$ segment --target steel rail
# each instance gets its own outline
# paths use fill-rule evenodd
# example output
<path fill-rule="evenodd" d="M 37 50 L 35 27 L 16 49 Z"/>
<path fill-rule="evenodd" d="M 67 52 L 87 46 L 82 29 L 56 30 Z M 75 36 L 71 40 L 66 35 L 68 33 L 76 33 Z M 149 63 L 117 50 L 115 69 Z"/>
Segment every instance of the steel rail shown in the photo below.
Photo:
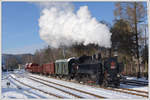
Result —
<path fill-rule="evenodd" d="M 106 97 L 101 96 L 91 93 L 81 90 L 67 86 L 53 82 L 49 81 L 39 78 L 33 76 L 29 76 L 43 81 L 50 83 L 60 86 L 74 90 L 80 92 L 94 96 L 98 98 L 104 98 Z"/>
<path fill-rule="evenodd" d="M 35 90 L 37 90 L 46 94 L 57 97 L 58 98 L 65 98 L 51 93 L 49 92 L 44 91 L 40 89 L 33 87 L 20 81 L 14 78 L 10 75 L 10 77 L 21 84 L 22 84 Z"/>

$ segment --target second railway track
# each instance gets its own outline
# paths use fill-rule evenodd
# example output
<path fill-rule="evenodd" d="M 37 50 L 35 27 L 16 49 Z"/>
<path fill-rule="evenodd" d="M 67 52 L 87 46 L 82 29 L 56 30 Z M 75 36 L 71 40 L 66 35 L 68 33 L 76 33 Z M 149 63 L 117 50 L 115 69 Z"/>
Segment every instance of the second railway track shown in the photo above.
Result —
<path fill-rule="evenodd" d="M 126 81 L 121 81 L 121 83 L 134 86 L 148 86 L 148 82 L 139 81 L 133 80 L 124 80 Z"/>
<path fill-rule="evenodd" d="M 66 88 L 76 91 L 80 93 L 83 93 L 87 95 L 90 95 L 97 98 L 103 99 L 106 97 L 101 96 L 88 92 L 81 90 L 73 88 L 63 85 L 49 81 L 44 80 L 40 78 L 32 77 L 34 76 L 24 76 L 29 79 L 40 83 L 45 85 L 56 89 L 63 92 L 68 93 L 68 94 L 76 97 L 77 98 L 85 98 L 82 96 L 80 96 L 73 93 L 67 91 L 59 88 L 57 87 L 55 87 L 49 84 L 47 84 L 43 82 L 42 81 L 46 81 L 45 82 L 53 84 Z M 41 81 L 39 81 L 39 80 L 43 80 Z M 38 80 L 37 81 L 37 79 L 38 79 Z"/>
<path fill-rule="evenodd" d="M 148 92 L 144 91 L 131 89 L 125 88 L 117 88 L 119 89 L 113 88 L 109 88 L 99 87 L 107 90 L 117 91 L 115 92 L 120 92 L 133 95 L 140 96 L 147 98 L 148 98 Z M 75 89 L 75 90 L 84 92 L 86 91 L 78 90 L 77 89 L 70 87 L 66 86 L 56 83 L 52 82 L 39 78 L 33 76 L 29 76 L 33 78 L 34 78 L 45 81 L 51 83 L 65 87 L 72 89 Z M 146 94 L 141 94 L 141 93 L 145 93 Z M 136 93 L 135 94 L 135 92 L 136 92 Z"/>
<path fill-rule="evenodd" d="M 37 90 L 44 93 L 49 95 L 52 96 L 59 98 L 64 98 L 64 97 L 56 95 L 52 93 L 48 92 L 42 90 L 31 86 L 22 82 L 11 76 L 10 77 L 19 83 L 23 85 L 31 88 L 35 90 Z"/>

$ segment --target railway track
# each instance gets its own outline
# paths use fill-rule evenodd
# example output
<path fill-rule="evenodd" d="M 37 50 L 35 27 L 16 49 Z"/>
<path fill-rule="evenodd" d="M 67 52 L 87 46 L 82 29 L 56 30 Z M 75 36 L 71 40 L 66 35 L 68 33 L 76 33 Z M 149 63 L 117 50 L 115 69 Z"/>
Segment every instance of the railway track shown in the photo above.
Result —
<path fill-rule="evenodd" d="M 116 92 L 122 92 L 123 93 L 131 94 L 132 95 L 142 96 L 142 97 L 145 97 L 148 98 L 148 92 L 147 91 L 142 91 L 142 90 L 129 89 L 129 88 L 110 88 L 110 87 L 107 87 L 108 88 L 101 87 L 97 85 L 92 85 L 92 87 L 102 88 L 108 90 L 116 91 Z M 83 84 L 83 85 L 86 85 L 89 86 L 88 84 Z M 136 93 L 132 93 L 132 92 L 136 92 Z M 78 84 L 80 84 L 79 82 Z M 90 86 L 91 86 L 91 85 Z M 141 94 L 140 94 L 141 93 Z M 144 94 L 144 95 L 143 95 Z"/>
<path fill-rule="evenodd" d="M 99 99 L 103 99 L 106 97 L 101 96 L 91 93 L 81 90 L 67 86 L 53 82 L 49 81 L 39 78 L 31 76 L 28 76 L 28 78 L 34 81 L 36 81 L 48 86 L 49 86 L 49 84 L 44 83 L 40 81 L 37 81 L 40 80 L 41 80 L 45 82 L 57 85 L 63 87 L 76 91 L 82 93 L 90 95 L 94 97 L 101 98 Z M 69 94 L 75 96 L 79 98 L 84 98 L 75 94 L 73 94 L 69 92 Z M 56 87 L 53 87 L 59 89 L 61 91 L 67 92 L 63 90 Z M 39 80 L 34 80 L 37 79 Z M 31 79 L 31 77 L 32 77 L 32 78 Z M 50 85 L 50 86 L 51 86 L 52 85 Z M 33 79 L 33 78 L 34 78 L 34 79 Z"/>
<path fill-rule="evenodd" d="M 23 85 L 31 88 L 35 90 L 37 90 L 44 93 L 49 95 L 52 96 L 63 99 L 64 97 L 58 95 L 48 92 L 42 90 L 31 86 L 20 81 L 10 75 L 10 77 L 19 83 Z"/>
<path fill-rule="evenodd" d="M 142 93 L 144 93 L 148 95 L 148 92 L 147 91 L 137 90 L 125 88 L 119 88 L 119 89 L 131 91 Z"/>
<path fill-rule="evenodd" d="M 131 89 L 119 88 L 118 89 L 112 88 L 103 88 L 105 89 L 114 91 L 119 92 L 125 93 L 133 95 L 140 96 L 148 98 L 148 95 L 141 94 L 137 93 L 133 93 L 132 91 L 138 92 L 136 91 Z M 129 91 L 124 91 L 124 90 L 128 90 Z M 141 91 L 140 93 L 142 93 Z"/>
<path fill-rule="evenodd" d="M 12 80 L 8 79 L 10 83 L 11 82 L 18 90 L 19 88 L 21 92 L 22 91 L 29 93 L 27 94 L 36 94 L 27 89 L 23 88 L 19 85 L 18 84 L 14 84 L 14 82 Z M 36 96 L 41 97 L 40 95 L 36 95 Z M 31 97 L 36 98 L 34 96 Z M 9 76 L 10 76 L 10 75 L 9 74 Z"/>
<path fill-rule="evenodd" d="M 148 92 L 147 91 L 135 90 L 134 89 L 128 89 L 128 88 L 110 88 L 110 87 L 105 88 L 105 87 L 101 87 L 96 85 L 92 85 L 92 87 L 97 87 L 97 88 L 101 88 L 106 90 L 112 90 L 112 91 L 121 92 L 121 93 L 126 93 L 126 94 L 136 95 L 136 96 L 141 96 L 142 97 L 148 98 Z M 88 84 L 83 84 L 83 85 L 86 85 L 89 86 Z M 78 83 L 78 84 L 81 84 L 81 83 Z M 143 94 L 144 92 L 145 94 Z M 91 86 L 91 85 L 90 86 Z M 135 92 L 136 92 L 136 93 Z"/>
<path fill-rule="evenodd" d="M 106 88 L 97 86 L 93 86 L 95 87 L 102 88 L 108 90 L 110 90 L 123 93 L 129 94 L 133 95 L 140 96 L 147 98 L 148 98 L 148 92 L 144 91 L 131 89 L 123 88 Z M 30 77 L 31 77 L 45 81 L 49 82 L 49 81 L 39 78 L 35 77 L 30 75 Z M 90 85 L 84 84 L 81 85 L 85 85 L 89 86 Z M 77 83 L 80 84 L 82 83 Z M 55 84 L 57 84 L 56 82 Z M 55 78 L 54 77 L 54 79 L 55 79 Z M 69 82 L 70 82 L 70 81 L 69 80 Z M 53 81 L 53 83 L 54 83 L 54 82 Z M 74 82 L 73 81 L 73 83 L 74 83 Z M 71 87 L 70 86 L 70 88 L 71 88 Z M 135 94 L 135 92 L 136 92 L 136 93 Z M 142 93 L 142 94 L 141 95 L 141 93 Z M 144 93 L 146 94 L 143 94 Z"/>
<path fill-rule="evenodd" d="M 148 82 L 141 81 L 131 80 L 124 80 L 126 81 L 121 81 L 121 83 L 134 86 L 148 86 Z"/>
<path fill-rule="evenodd" d="M 62 89 L 60 89 L 51 85 L 45 83 L 31 78 L 26 76 L 26 78 L 30 79 L 31 80 L 42 84 L 55 89 L 68 94 L 73 96 L 77 98 L 84 98 L 82 97 L 77 95 L 69 92 Z M 25 77 L 22 75 L 18 76 L 16 73 L 16 76 L 21 77 Z"/>
<path fill-rule="evenodd" d="M 139 80 L 127 80 L 129 81 L 138 82 L 136 83 L 141 83 L 148 84 L 148 82 Z"/>

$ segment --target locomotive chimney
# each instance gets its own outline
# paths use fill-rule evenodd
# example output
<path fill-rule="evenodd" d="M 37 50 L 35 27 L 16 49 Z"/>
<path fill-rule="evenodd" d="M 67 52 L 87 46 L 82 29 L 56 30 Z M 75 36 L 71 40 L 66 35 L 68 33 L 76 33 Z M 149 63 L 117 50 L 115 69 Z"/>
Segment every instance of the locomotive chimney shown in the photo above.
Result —
<path fill-rule="evenodd" d="M 63 45 L 62 49 L 63 47 L 63 57 L 66 58 L 65 53 L 65 47 Z"/>
<path fill-rule="evenodd" d="M 112 51 L 111 53 L 111 49 L 112 48 L 108 49 L 109 55 L 108 53 L 108 57 L 111 57 Z"/>
<path fill-rule="evenodd" d="M 113 55 L 117 60 L 118 58 L 118 49 L 119 43 L 117 42 L 115 42 L 113 51 L 114 51 Z"/>

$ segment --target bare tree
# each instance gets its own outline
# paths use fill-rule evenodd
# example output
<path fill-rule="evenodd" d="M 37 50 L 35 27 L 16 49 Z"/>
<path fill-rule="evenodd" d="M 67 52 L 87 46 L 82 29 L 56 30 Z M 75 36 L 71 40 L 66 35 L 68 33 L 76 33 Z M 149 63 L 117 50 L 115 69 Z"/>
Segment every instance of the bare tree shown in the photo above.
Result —
<path fill-rule="evenodd" d="M 11 57 L 7 57 L 5 61 L 5 63 L 7 70 L 10 70 L 18 68 L 18 63 L 17 59 L 13 56 L 9 56 Z"/>
<path fill-rule="evenodd" d="M 139 23 L 144 21 L 145 19 L 146 13 L 146 9 L 143 4 L 142 2 L 132 2 L 128 3 L 130 2 L 126 3 L 127 2 L 123 3 L 119 3 L 121 2 L 117 3 L 116 4 L 115 6 L 116 8 L 114 12 L 115 17 L 116 15 L 116 19 L 123 19 L 128 20 L 133 30 L 131 31 L 133 31 L 135 36 L 136 50 L 136 56 L 138 61 L 138 65 L 139 71 L 137 75 L 138 79 L 140 76 L 140 69 L 139 54 L 139 45 L 138 40 L 139 42 L 138 36 L 139 34 L 138 29 L 138 25 Z"/>

